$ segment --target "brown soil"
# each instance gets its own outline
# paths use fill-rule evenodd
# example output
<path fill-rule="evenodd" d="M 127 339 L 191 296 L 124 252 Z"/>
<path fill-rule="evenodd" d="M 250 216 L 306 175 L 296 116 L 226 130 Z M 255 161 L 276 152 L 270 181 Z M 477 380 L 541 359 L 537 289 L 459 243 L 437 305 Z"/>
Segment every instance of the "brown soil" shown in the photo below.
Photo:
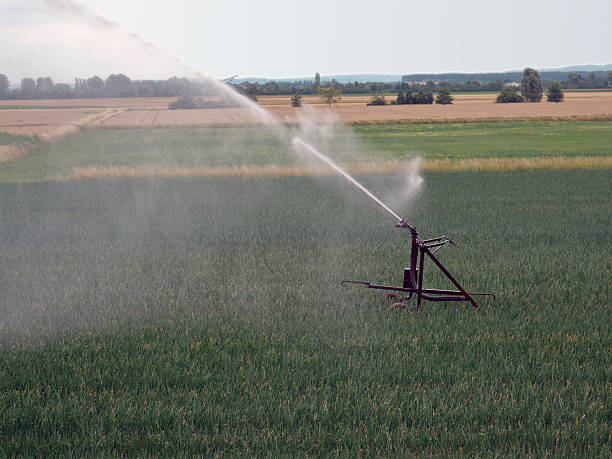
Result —
<path fill-rule="evenodd" d="M 304 108 L 291 108 L 289 96 L 264 96 L 259 98 L 259 103 L 281 122 L 295 122 L 300 113 L 312 110 L 315 118 L 335 119 L 350 124 L 369 124 L 403 122 L 486 121 L 512 119 L 547 119 L 612 120 L 612 92 L 582 92 L 566 94 L 566 101 L 562 103 L 542 103 L 494 104 L 495 94 L 464 94 L 455 96 L 455 104 L 443 106 L 438 105 L 366 106 L 369 96 L 344 96 L 340 102 L 329 108 L 315 96 L 304 96 Z M 76 123 L 79 128 L 97 127 L 101 128 L 202 126 L 251 124 L 258 123 L 258 117 L 246 109 L 167 110 L 168 103 L 176 98 L 128 98 L 124 99 L 82 99 L 15 101 L 0 101 L 0 105 L 48 105 L 67 106 L 74 105 L 75 109 L 12 109 L 0 110 L 0 131 L 23 135 L 46 134 L 59 129 L 69 132 Z M 78 108 L 79 104 L 112 107 L 112 111 L 101 109 Z"/>
<path fill-rule="evenodd" d="M 445 106 L 437 105 L 365 106 L 370 96 L 346 96 L 338 103 L 329 108 L 314 96 L 304 97 L 304 103 L 316 113 L 315 117 L 330 116 L 349 124 L 360 124 L 384 122 L 411 122 L 427 120 L 440 121 L 445 120 L 462 121 L 541 118 L 550 119 L 612 119 L 612 93 L 569 93 L 565 102 L 557 103 L 542 102 L 538 103 L 494 104 L 495 94 L 458 95 L 454 104 Z M 120 115 L 107 120 L 103 125 L 112 126 L 161 126 L 165 127 L 180 126 L 201 126 L 258 123 L 257 118 L 246 109 L 209 109 L 207 110 L 152 110 L 158 112 L 158 117 L 141 110 L 125 111 Z M 288 97 L 270 97 L 260 97 L 259 103 L 275 116 L 279 121 L 294 122 L 300 112 L 304 112 L 306 108 L 291 108 Z"/>
<path fill-rule="evenodd" d="M 102 109 L 25 109 L 8 110 L 0 110 L 0 131 L 20 135 L 37 135 L 49 133 L 55 129 L 76 123 L 90 117 L 102 114 L 106 110 Z"/>

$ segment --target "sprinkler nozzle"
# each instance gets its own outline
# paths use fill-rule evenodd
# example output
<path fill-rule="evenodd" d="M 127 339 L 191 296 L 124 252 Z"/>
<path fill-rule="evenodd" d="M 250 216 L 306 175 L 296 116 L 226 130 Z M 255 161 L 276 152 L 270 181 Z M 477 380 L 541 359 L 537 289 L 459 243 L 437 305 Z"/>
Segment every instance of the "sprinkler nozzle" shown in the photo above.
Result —
<path fill-rule="evenodd" d="M 402 228 L 410 229 L 410 230 L 414 231 L 414 227 L 411 226 L 408 222 L 404 220 L 401 220 L 396 223 L 395 227 Z"/>

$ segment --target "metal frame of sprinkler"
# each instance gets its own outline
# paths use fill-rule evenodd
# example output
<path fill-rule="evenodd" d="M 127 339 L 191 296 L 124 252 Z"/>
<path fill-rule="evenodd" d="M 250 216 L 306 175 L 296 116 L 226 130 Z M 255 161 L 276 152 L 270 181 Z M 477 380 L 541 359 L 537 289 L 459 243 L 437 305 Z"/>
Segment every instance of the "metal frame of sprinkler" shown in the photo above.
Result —
<path fill-rule="evenodd" d="M 404 220 L 357 181 L 336 164 L 332 160 L 298 137 L 293 137 L 293 147 L 299 147 L 308 151 L 329 165 L 381 206 L 398 220 L 396 227 L 410 230 L 412 242 L 410 257 L 410 268 L 404 268 L 404 278 L 402 287 L 379 285 L 361 281 L 343 280 L 340 285 L 355 284 L 363 285 L 367 288 L 407 293 L 405 300 L 408 301 L 415 293 L 417 297 L 417 309 L 421 307 L 423 299 L 430 301 L 469 301 L 474 309 L 478 310 L 478 305 L 472 296 L 492 296 L 495 300 L 495 295 L 490 293 L 468 293 L 440 262 L 433 254 L 447 243 L 455 244 L 446 236 L 425 240 L 420 240 L 416 229 Z M 459 290 L 450 290 L 423 288 L 423 275 L 425 254 Z"/>
<path fill-rule="evenodd" d="M 455 245 L 453 241 L 445 236 L 424 240 L 419 239 L 417 230 L 405 220 L 400 220 L 395 226 L 399 228 L 409 229 L 411 233 L 410 267 L 404 269 L 403 285 L 399 287 L 373 284 L 369 282 L 359 281 L 343 280 L 340 285 L 355 284 L 363 285 L 367 288 L 407 293 L 405 301 L 410 300 L 413 295 L 417 295 L 417 310 L 421 307 L 423 299 L 430 301 L 469 301 L 475 310 L 479 309 L 478 305 L 472 297 L 477 296 L 489 296 L 495 299 L 495 295 L 491 293 L 468 293 L 433 254 L 447 243 Z M 426 255 L 458 289 L 456 290 L 448 290 L 433 288 L 423 288 L 424 260 Z"/>

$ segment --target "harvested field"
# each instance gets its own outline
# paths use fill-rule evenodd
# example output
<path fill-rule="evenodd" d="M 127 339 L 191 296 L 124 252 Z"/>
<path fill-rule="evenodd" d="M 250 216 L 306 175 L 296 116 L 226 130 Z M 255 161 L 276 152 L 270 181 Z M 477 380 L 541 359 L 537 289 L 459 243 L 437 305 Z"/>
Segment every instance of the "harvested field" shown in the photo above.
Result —
<path fill-rule="evenodd" d="M 64 131 L 70 126 L 84 126 L 88 124 L 98 122 L 119 112 L 117 110 L 107 109 L 77 109 L 73 110 L 61 109 L 21 109 L 17 110 L 0 110 L 0 132 L 4 132 L 17 135 L 28 135 L 49 136 L 49 140 L 54 140 L 58 131 Z"/>
<path fill-rule="evenodd" d="M 365 106 L 369 96 L 347 96 L 339 103 L 329 108 L 321 103 L 318 98 L 310 96 L 304 98 L 305 103 L 319 115 L 332 116 L 343 122 L 350 124 L 366 124 L 433 121 L 444 122 L 524 119 L 575 120 L 612 120 L 612 93 L 571 93 L 565 102 L 556 104 L 547 102 L 512 104 L 494 104 L 494 94 L 459 95 L 453 105 L 442 106 L 436 105 Z M 257 123 L 259 121 L 246 109 L 206 109 L 202 110 L 159 110 L 157 116 L 153 115 L 154 110 L 129 110 L 100 124 L 109 127 L 139 126 L 146 127 L 207 126 Z M 290 107 L 288 97 L 261 97 L 258 102 L 267 109 L 280 121 L 295 122 L 297 116 L 303 109 Z"/>
<path fill-rule="evenodd" d="M 264 165 L 249 165 L 218 167 L 175 167 L 159 165 L 143 166 L 100 166 L 74 167 L 65 179 L 69 180 L 133 178 L 214 177 L 279 177 L 319 175 L 336 175 L 335 171 L 326 166 L 312 167 L 293 165 L 266 164 Z M 571 170 L 612 169 L 612 157 L 605 156 L 601 157 L 572 157 L 498 158 L 474 158 L 458 160 L 428 160 L 421 163 L 422 172 L 505 171 L 532 170 Z M 345 170 L 352 174 L 383 173 L 396 173 L 410 168 L 413 163 L 406 161 L 375 161 L 344 164 Z"/>
<path fill-rule="evenodd" d="M 99 113 L 103 110 L 97 109 L 57 110 L 47 109 L 34 109 L 30 110 L 6 110 L 0 111 L 0 131 L 20 135 L 36 135 L 46 133 L 58 127 L 77 122 L 81 119 L 90 115 Z"/>
<path fill-rule="evenodd" d="M 162 109 L 167 108 L 168 104 L 176 99 L 176 97 L 142 97 L 140 98 L 97 98 L 75 99 L 45 99 L 23 100 L 0 100 L 0 107 L 7 106 L 39 106 L 82 107 L 89 107 L 93 106 L 103 108 L 153 108 Z"/>
<path fill-rule="evenodd" d="M 496 94 L 456 94 L 454 104 L 445 106 L 434 105 L 366 106 L 370 96 L 344 96 L 341 101 L 330 109 L 315 96 L 304 96 L 304 103 L 319 116 L 330 116 L 349 124 L 383 124 L 387 123 L 493 121 L 506 120 L 612 120 L 612 92 L 581 92 L 566 94 L 566 101 L 562 103 L 551 103 L 544 101 L 540 103 L 494 104 Z M 177 98 L 127 98 L 115 99 L 34 100 L 18 101 L 20 105 L 50 105 L 67 106 L 74 105 L 76 109 L 14 109 L 0 110 L 0 131 L 18 134 L 44 134 L 58 127 L 73 124 L 92 114 L 102 113 L 102 109 L 79 109 L 78 105 L 109 107 L 120 109 L 95 125 L 105 128 L 142 127 L 189 127 L 255 124 L 259 120 L 247 109 L 236 108 L 228 109 L 167 110 L 168 104 Z M 261 96 L 258 102 L 281 121 L 292 123 L 305 108 L 291 108 L 287 96 Z M 0 101 L 0 105 L 14 106 L 16 101 Z"/>
<path fill-rule="evenodd" d="M 248 109 L 242 108 L 232 108 L 228 109 L 208 109 L 186 110 L 159 110 L 149 109 L 145 110 L 139 109 L 127 110 L 118 115 L 108 119 L 99 125 L 103 126 L 116 128 L 135 127 L 170 127 L 231 125 L 255 124 L 260 122 L 258 118 Z"/>
<path fill-rule="evenodd" d="M 603 98 L 590 100 L 578 99 L 568 99 L 565 103 L 555 104 L 546 102 L 536 103 L 504 104 L 496 104 L 489 100 L 457 100 L 454 104 L 445 106 L 431 105 L 372 106 L 372 107 L 353 105 L 339 105 L 332 109 L 342 121 L 349 123 L 361 123 L 392 122 L 430 120 L 468 120 L 531 119 L 543 118 L 548 119 L 570 119 L 574 118 L 589 119 L 612 119 L 612 98 Z"/>

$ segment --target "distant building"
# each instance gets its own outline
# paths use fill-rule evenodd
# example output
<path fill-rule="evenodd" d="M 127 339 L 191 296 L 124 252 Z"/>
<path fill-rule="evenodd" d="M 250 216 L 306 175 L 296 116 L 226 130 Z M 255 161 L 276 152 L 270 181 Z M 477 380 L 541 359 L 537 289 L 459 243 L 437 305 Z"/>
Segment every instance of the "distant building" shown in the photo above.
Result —
<path fill-rule="evenodd" d="M 520 83 L 514 82 L 507 82 L 503 84 L 505 85 L 503 86 L 516 87 L 520 87 Z"/>

